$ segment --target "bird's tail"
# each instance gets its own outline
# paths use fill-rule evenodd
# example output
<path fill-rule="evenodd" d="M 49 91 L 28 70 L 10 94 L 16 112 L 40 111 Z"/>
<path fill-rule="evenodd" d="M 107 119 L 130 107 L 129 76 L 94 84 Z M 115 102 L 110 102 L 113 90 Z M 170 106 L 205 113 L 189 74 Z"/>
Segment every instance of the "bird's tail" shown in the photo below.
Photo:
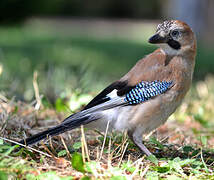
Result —
<path fill-rule="evenodd" d="M 60 125 L 54 127 L 47 130 L 34 135 L 28 138 L 22 140 L 18 143 L 25 145 L 31 145 L 36 143 L 44 139 L 46 139 L 53 136 L 58 135 L 62 133 L 73 129 L 81 125 L 83 125 L 95 120 L 99 119 L 98 115 L 96 116 L 88 115 L 90 116 L 86 116 L 75 119 L 70 119 L 70 121 L 66 121 L 65 123 L 61 123 Z M 70 117 L 66 118 L 68 120 L 69 118 Z"/>
<path fill-rule="evenodd" d="M 84 125 L 96 120 L 101 119 L 102 117 L 102 111 L 105 110 L 113 108 L 119 106 L 124 105 L 127 103 L 122 99 L 124 98 L 114 98 L 114 99 L 96 106 L 89 109 L 84 110 L 74 114 L 65 119 L 62 123 L 57 126 L 54 127 L 47 130 L 34 135 L 19 142 L 20 144 L 27 145 L 31 145 L 36 143 L 42 140 L 52 136 L 58 135 L 64 132 L 71 130 L 80 126 L 80 125 Z"/>

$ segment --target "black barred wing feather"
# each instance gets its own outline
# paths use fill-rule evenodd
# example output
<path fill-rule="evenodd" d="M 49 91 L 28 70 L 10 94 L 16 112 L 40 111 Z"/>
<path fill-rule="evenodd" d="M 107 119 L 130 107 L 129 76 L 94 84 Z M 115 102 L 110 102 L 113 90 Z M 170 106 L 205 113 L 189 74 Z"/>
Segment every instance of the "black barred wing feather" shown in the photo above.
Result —
<path fill-rule="evenodd" d="M 166 82 L 168 81 L 157 81 L 149 82 L 143 81 L 138 84 L 130 91 L 125 95 L 125 99 L 124 99 L 127 103 L 132 105 L 141 103 L 150 99 L 151 98 L 156 96 L 162 94 L 172 87 L 173 82 L 172 81 Z"/>

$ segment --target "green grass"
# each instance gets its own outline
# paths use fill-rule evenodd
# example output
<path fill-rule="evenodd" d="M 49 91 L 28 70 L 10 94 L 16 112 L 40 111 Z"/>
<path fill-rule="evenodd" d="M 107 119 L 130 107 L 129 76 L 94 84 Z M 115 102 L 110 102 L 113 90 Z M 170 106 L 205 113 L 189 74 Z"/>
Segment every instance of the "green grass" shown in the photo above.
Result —
<path fill-rule="evenodd" d="M 39 84 L 42 91 L 46 96 L 50 90 L 55 94 L 59 94 L 67 89 L 73 89 L 80 88 L 88 92 L 100 89 L 105 85 L 118 78 L 123 74 L 139 59 L 150 52 L 152 48 L 144 44 L 121 39 L 99 39 L 88 37 L 80 37 L 78 34 L 65 36 L 51 32 L 47 32 L 43 30 L 35 30 L 22 27 L 15 28 L 0 28 L 0 56 L 3 67 L 3 73 L 0 80 L 1 82 L 1 89 L 12 91 L 10 95 L 14 93 L 20 96 L 27 94 L 32 94 L 32 77 L 33 71 L 37 70 L 39 74 Z M 32 99 L 32 95 L 28 97 L 24 96 L 29 99 Z"/>
<path fill-rule="evenodd" d="M 0 27 L 0 62 L 3 66 L 3 72 L 0 77 L 0 89 L 8 92 L 9 97 L 15 95 L 18 99 L 33 100 L 33 95 L 32 78 L 34 70 L 38 71 L 39 77 L 39 85 L 41 92 L 53 102 L 59 97 L 61 93 L 68 92 L 79 88 L 84 92 L 97 92 L 110 83 L 125 74 L 139 59 L 152 52 L 156 47 L 148 44 L 146 40 L 149 33 L 142 33 L 141 41 L 127 38 L 111 37 L 97 37 L 84 34 L 78 34 L 78 32 L 65 34 L 52 28 L 44 28 L 41 24 L 41 27 L 22 26 L 12 27 Z M 199 45 L 194 80 L 200 80 L 205 78 L 207 74 L 214 73 L 214 50 Z M 151 28 L 151 35 L 154 30 Z"/>

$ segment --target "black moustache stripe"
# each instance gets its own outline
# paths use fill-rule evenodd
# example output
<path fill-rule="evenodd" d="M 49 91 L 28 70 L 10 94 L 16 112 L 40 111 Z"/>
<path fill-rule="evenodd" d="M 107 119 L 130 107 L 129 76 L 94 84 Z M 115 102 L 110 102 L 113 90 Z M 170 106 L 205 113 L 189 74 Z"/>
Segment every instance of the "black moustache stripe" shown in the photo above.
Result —
<path fill-rule="evenodd" d="M 177 50 L 181 48 L 181 46 L 179 42 L 172 39 L 171 39 L 169 40 L 168 40 L 167 44 L 172 48 Z"/>

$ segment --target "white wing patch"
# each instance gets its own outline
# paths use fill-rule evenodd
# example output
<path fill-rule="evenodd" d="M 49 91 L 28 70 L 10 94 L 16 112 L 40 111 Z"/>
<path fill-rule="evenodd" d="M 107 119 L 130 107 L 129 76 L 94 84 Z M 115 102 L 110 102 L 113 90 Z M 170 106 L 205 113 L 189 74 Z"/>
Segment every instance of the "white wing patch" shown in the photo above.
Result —
<path fill-rule="evenodd" d="M 115 88 L 112 92 L 107 95 L 107 97 L 110 97 L 112 99 L 118 97 L 117 92 L 117 90 Z"/>

